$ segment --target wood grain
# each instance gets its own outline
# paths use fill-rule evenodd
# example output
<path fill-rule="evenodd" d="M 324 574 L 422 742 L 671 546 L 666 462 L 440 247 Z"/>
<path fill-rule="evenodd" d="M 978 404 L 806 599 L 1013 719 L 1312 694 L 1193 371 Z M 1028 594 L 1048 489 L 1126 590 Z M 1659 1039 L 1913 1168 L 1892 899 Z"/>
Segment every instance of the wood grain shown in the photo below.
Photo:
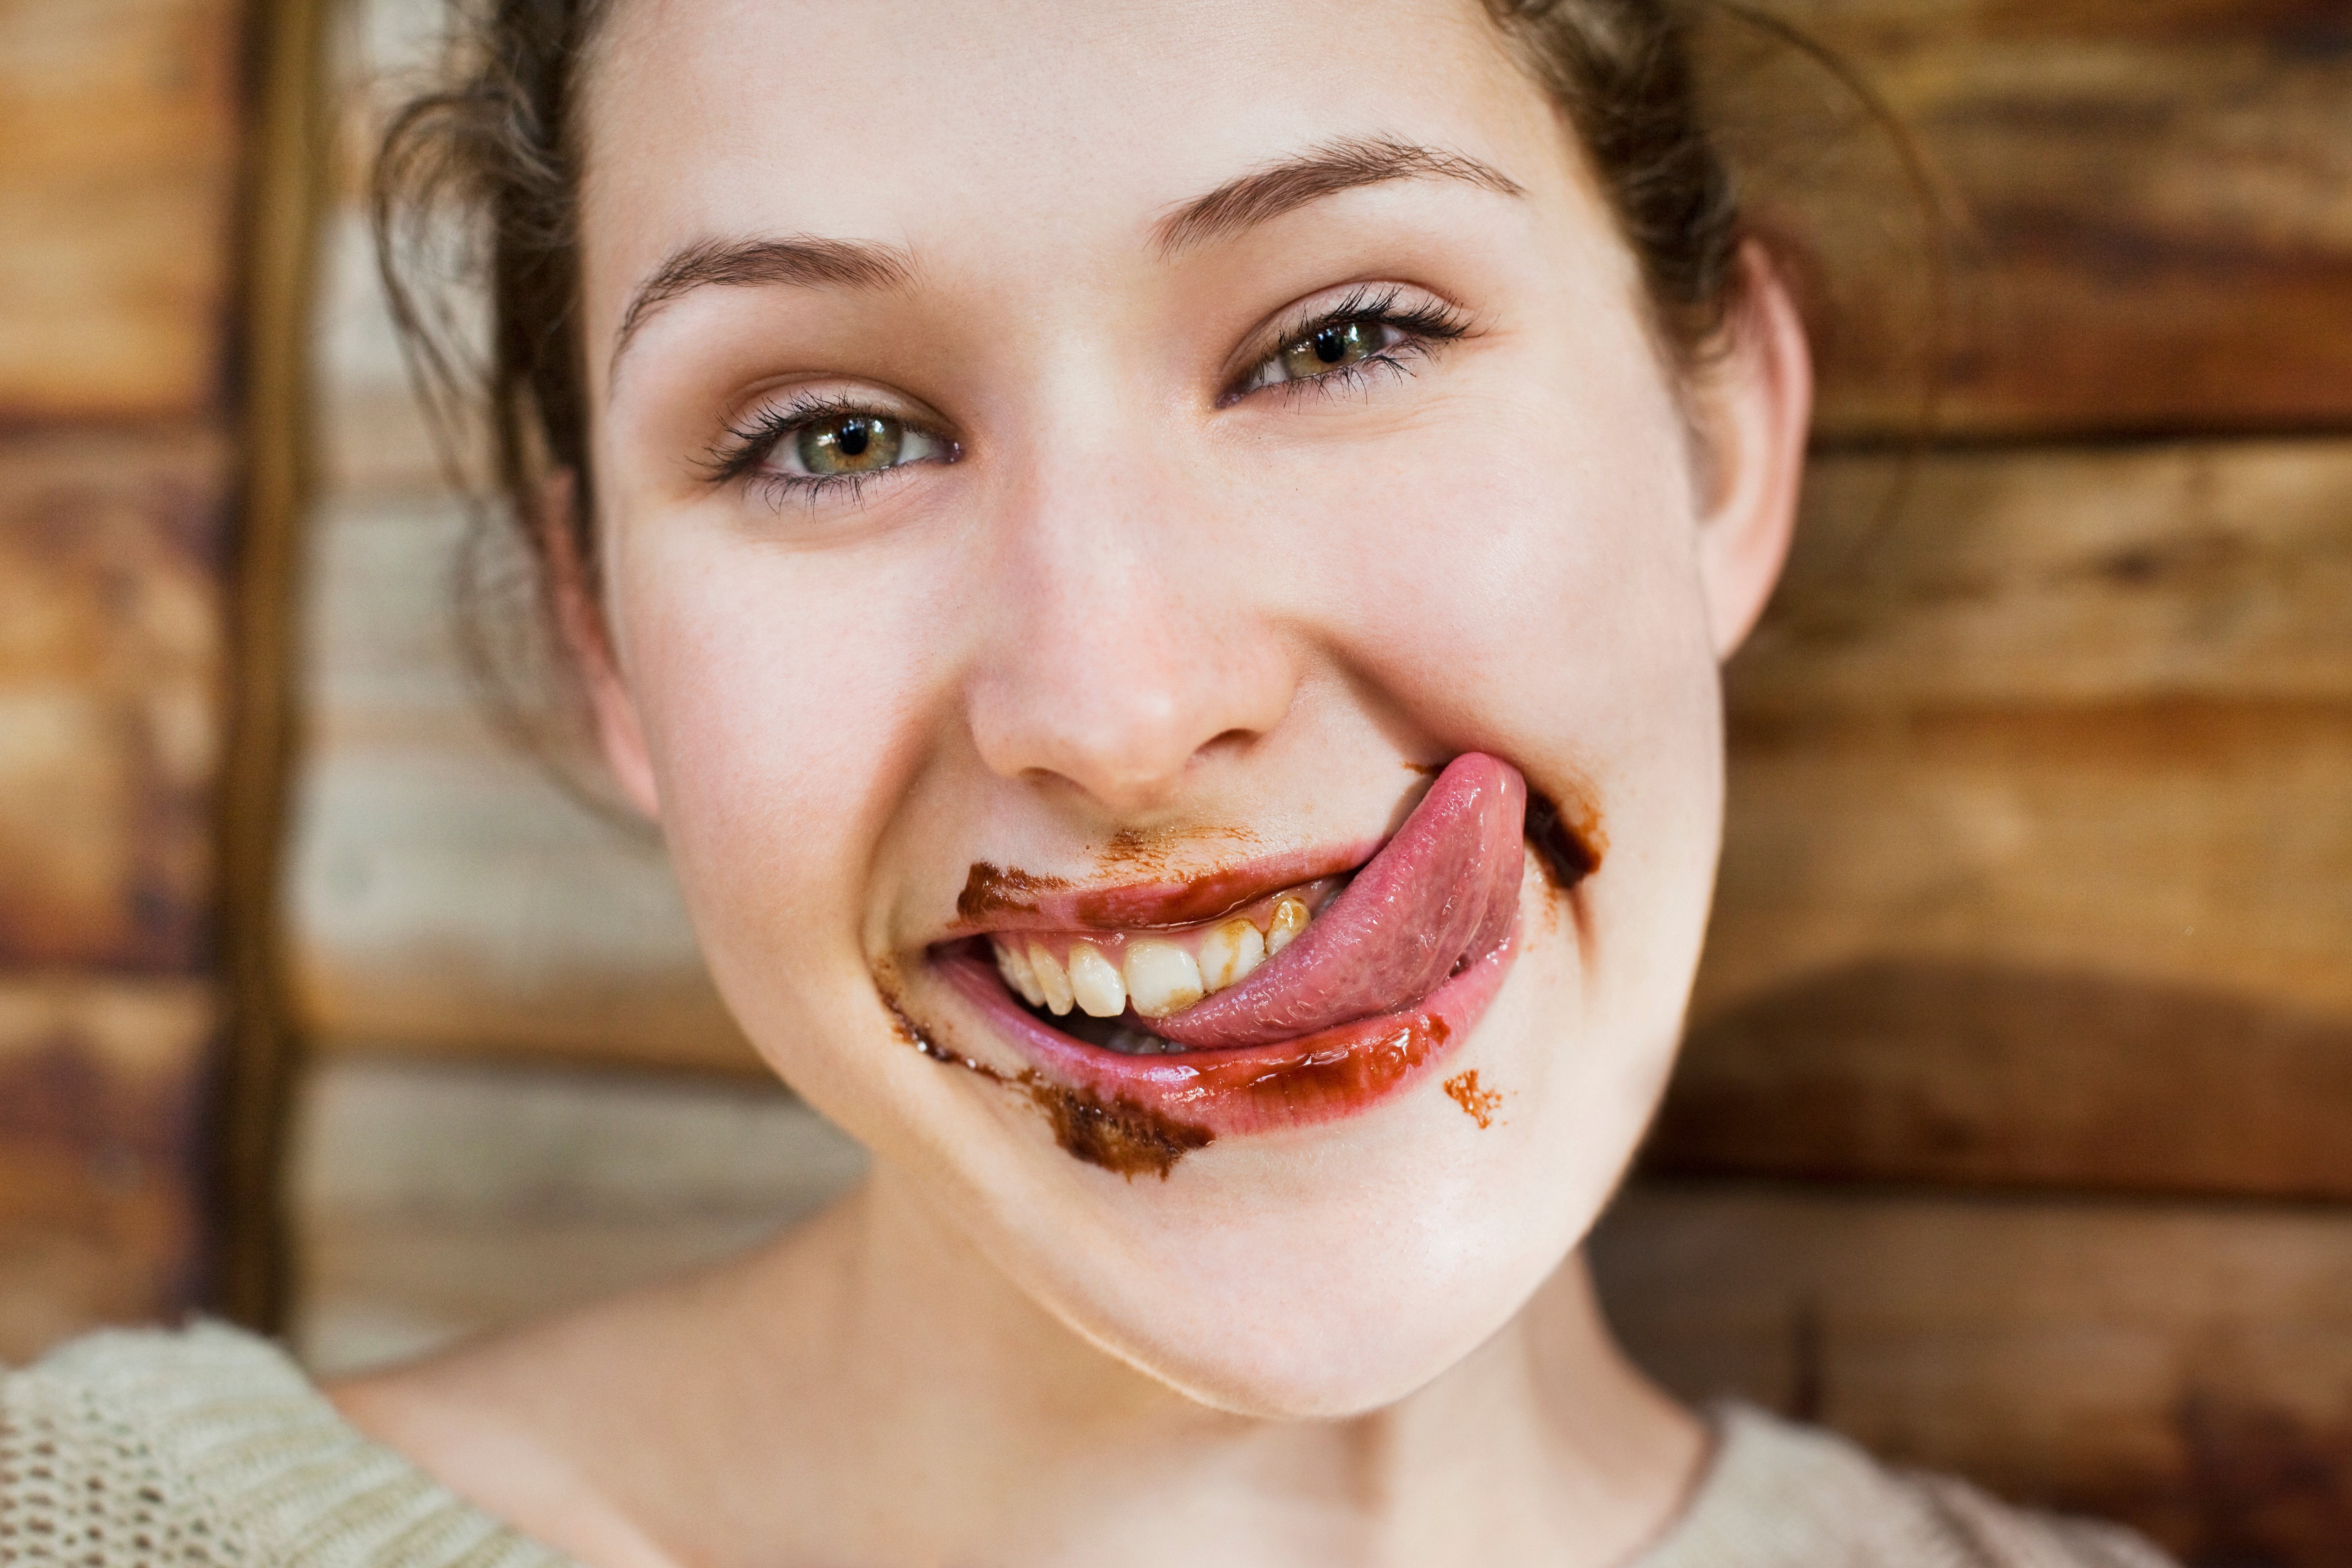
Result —
<path fill-rule="evenodd" d="M 2334 0 L 2074 0 L 2042 6 L 2000 0 L 1771 0 L 1768 9 L 1801 26 L 1873 83 L 1923 151 L 1958 223 L 1948 262 L 1953 328 L 1941 344 L 1928 324 L 1928 240 L 1892 144 L 1820 70 L 1734 31 L 1721 40 L 1720 93 L 1733 123 L 1729 139 L 1768 227 L 1795 235 L 1807 251 L 1824 372 L 1819 428 L 1832 439 L 1884 438 L 1916 427 L 1924 355 L 1938 374 L 1943 429 L 1973 437 L 2344 429 L 2352 413 L 2352 24 Z"/>
<path fill-rule="evenodd" d="M 1959 708 L 2066 708 L 2179 698 L 2309 702 L 2352 702 L 2352 442 L 2200 441 L 2116 448 L 2050 448 L 1940 453 L 1916 462 L 1848 457 L 1818 458 L 1809 471 L 1796 546 L 1768 616 L 1728 670 L 1727 702 L 1738 718 Z"/>
<path fill-rule="evenodd" d="M 23 1361 L 55 1341 L 92 1325 L 173 1317 L 194 1305 L 203 1289 L 205 1242 L 203 1184 L 208 1167 L 202 1111 L 218 1019 L 214 989 L 203 980 L 103 980 L 61 972 L 0 978 L 0 1361 Z"/>
<path fill-rule="evenodd" d="M 2352 1017 L 2307 1015 L 2264 996 L 1970 962 L 1885 959 L 1812 975 L 1699 1026 L 1689 1041 L 1643 1160 L 1655 1172 L 2295 1198 L 2352 1199 Z"/>
<path fill-rule="evenodd" d="M 1881 957 L 1992 963 L 2238 994 L 2327 1017 L 2352 1020 L 2352 814 L 2342 809 L 2352 772 L 2352 707 L 2155 704 L 2089 710 L 1960 711 L 1743 729 L 1736 742 L 1719 897 L 1694 1015 L 1703 1022 L 1807 977 Z"/>
<path fill-rule="evenodd" d="M 1768 621 L 1729 671 L 1730 791 L 1722 879 L 1689 1041 L 1652 1153 L 1666 1170 L 2289 1196 L 2352 1195 L 2352 447 L 2307 440 L 1947 453 L 1920 463 L 1891 522 L 1884 507 L 1900 465 L 1849 457 L 1816 465 L 1796 555 Z"/>
<path fill-rule="evenodd" d="M 1960 1471 L 2014 1499 L 2125 1519 L 2190 1561 L 2316 1568 L 2339 1563 L 2352 1531 L 2352 1215 L 2341 1210 L 1851 1195 L 1692 1184 L 1634 1189 L 1604 1223 L 1592 1253 L 1612 1319 L 1637 1359 L 1689 1398 L 1736 1395 L 1841 1429 L 1891 1459 Z"/>
<path fill-rule="evenodd" d="M 181 427 L 85 435 L 54 433 L 0 439 L 0 957 L 22 964 L 84 963 L 121 971 L 187 971 L 204 962 L 211 910 L 212 784 L 218 765 L 226 464 L 222 442 L 202 430 Z"/>
<path fill-rule="evenodd" d="M 462 510 L 427 493 L 341 499 L 315 513 L 310 554 L 310 645 L 303 679 L 309 720 L 287 883 L 291 994 L 304 1031 L 325 1050 L 614 1062 L 762 1074 L 707 978 L 665 857 L 650 837 L 582 809 L 541 768 L 487 726 L 453 642 L 451 570 L 468 525 Z"/>
<path fill-rule="evenodd" d="M 240 8 L 229 0 L 24 0 L 0 7 L 0 423 L 194 416 L 214 406 L 221 392 L 235 236 Z"/>
<path fill-rule="evenodd" d="M 1654 1157 L 1664 1168 L 1871 1180 L 2023 1184 L 2088 1189 L 2351 1197 L 2352 1191 L 2352 708 L 2162 703 L 2132 709 L 1948 712 L 1892 721 L 1828 721 L 1744 734 L 1735 752 L 1726 855 L 1691 1036 L 1664 1110 Z"/>
<path fill-rule="evenodd" d="M 734 1082 L 667 1075 L 337 1058 L 321 1064 L 307 1083 L 289 1178 L 301 1230 L 302 1307 L 295 1342 L 312 1368 L 333 1373 L 432 1349 L 457 1338 L 571 1307 L 743 1250 L 839 1194 L 865 1167 L 861 1150 L 774 1082 Z"/>

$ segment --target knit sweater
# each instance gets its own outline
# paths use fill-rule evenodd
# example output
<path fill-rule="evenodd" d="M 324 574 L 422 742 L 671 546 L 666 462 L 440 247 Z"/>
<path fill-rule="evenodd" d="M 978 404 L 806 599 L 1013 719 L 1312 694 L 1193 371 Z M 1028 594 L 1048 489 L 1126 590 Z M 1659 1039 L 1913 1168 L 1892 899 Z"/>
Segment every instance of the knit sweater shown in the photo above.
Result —
<path fill-rule="evenodd" d="M 177 1333 L 109 1332 L 76 1342 L 24 1373 L 0 1374 L 0 1565 L 68 1568 L 557 1568 L 568 1560 L 493 1520 L 350 1426 L 282 1353 L 258 1339 L 208 1324 Z M 1717 1454 L 1685 1516 L 1633 1568 L 2168 1568 L 2156 1551 L 2119 1530 L 2011 1511 L 1960 1481 L 1882 1468 L 1847 1442 L 1738 1405 L 1718 1411 Z"/>

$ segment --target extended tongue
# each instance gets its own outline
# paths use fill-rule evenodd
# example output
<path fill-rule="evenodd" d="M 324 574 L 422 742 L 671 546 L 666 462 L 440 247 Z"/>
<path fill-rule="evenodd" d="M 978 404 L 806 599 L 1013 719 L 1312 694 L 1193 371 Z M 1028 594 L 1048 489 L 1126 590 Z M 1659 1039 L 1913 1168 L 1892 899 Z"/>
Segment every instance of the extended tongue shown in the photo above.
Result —
<path fill-rule="evenodd" d="M 1398 831 L 1299 938 L 1243 982 L 1149 1026 L 1151 1032 L 1194 1049 L 1270 1044 L 1406 1007 L 1438 986 L 1465 962 L 1485 957 L 1512 934 L 1517 916 L 1527 790 L 1518 770 L 1492 756 L 1473 752 L 1454 759 Z"/>

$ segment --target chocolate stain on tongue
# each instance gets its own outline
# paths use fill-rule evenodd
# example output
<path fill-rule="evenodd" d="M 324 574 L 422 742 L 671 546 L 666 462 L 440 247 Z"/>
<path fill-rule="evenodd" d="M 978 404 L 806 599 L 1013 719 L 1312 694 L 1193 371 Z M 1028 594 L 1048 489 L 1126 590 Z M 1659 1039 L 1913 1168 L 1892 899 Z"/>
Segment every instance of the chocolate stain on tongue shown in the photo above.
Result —
<path fill-rule="evenodd" d="M 898 1037 L 934 1061 L 961 1068 L 992 1082 L 1024 1094 L 1045 1117 L 1059 1146 L 1073 1158 L 1132 1181 L 1139 1173 L 1152 1173 L 1164 1181 L 1183 1156 L 1213 1142 L 1210 1130 L 1171 1118 L 1123 1096 L 1108 1101 L 1093 1091 L 1055 1084 L 1031 1068 L 1012 1074 L 937 1044 L 914 1022 L 887 986 L 877 985 Z"/>

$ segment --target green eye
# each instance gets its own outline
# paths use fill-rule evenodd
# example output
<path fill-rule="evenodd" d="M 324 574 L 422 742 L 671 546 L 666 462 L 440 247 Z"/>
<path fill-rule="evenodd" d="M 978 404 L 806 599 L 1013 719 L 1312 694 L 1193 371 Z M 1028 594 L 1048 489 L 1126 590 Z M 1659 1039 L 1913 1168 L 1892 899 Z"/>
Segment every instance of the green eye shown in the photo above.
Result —
<path fill-rule="evenodd" d="M 897 466 L 908 457 L 908 429 L 898 420 L 869 414 L 846 414 L 826 417 L 801 426 L 793 436 L 790 449 L 803 473 L 816 477 L 876 473 Z"/>
<path fill-rule="evenodd" d="M 1329 323 L 1284 346 L 1279 354 L 1282 380 L 1303 381 L 1369 360 L 1389 346 L 1389 327 L 1378 320 L 1360 319 Z"/>

